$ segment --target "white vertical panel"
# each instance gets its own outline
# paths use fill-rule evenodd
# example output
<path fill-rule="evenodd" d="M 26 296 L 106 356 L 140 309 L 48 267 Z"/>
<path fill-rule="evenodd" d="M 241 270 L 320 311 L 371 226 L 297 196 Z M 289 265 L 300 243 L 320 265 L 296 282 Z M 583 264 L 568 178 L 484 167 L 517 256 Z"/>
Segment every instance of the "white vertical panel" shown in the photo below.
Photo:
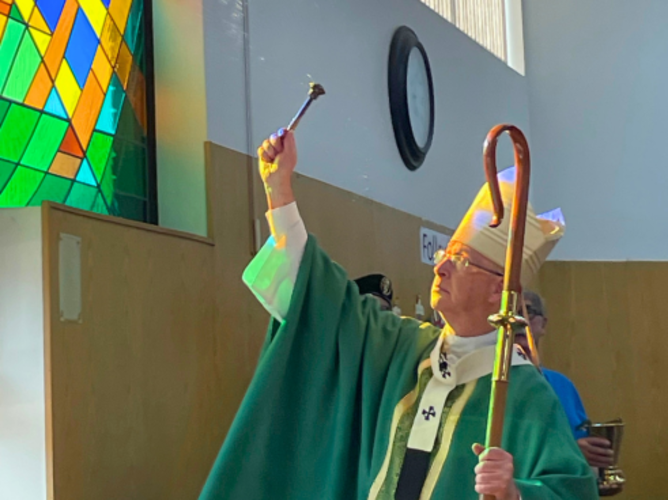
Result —
<path fill-rule="evenodd" d="M 505 0 L 505 16 L 507 51 L 507 61 L 510 67 L 519 73 L 525 75 L 525 55 L 524 46 L 523 23 L 522 0 Z"/>
<path fill-rule="evenodd" d="M 70 321 L 81 322 L 81 304 L 82 300 L 81 277 L 81 238 L 73 235 L 61 233 L 59 241 L 59 291 L 60 317 L 61 321 Z"/>
<path fill-rule="evenodd" d="M 47 500 L 46 474 L 46 451 L 44 365 L 44 334 L 42 272 L 41 212 L 39 207 L 0 210 L 0 500 Z"/>

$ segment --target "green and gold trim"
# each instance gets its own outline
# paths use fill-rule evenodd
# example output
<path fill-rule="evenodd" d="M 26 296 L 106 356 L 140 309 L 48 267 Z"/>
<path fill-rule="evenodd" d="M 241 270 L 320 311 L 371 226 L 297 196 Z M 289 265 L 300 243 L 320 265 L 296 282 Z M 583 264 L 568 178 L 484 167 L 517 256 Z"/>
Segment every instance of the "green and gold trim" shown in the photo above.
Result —
<path fill-rule="evenodd" d="M 418 378 L 415 388 L 404 397 L 396 406 L 393 414 L 387 450 L 383 464 L 370 490 L 368 500 L 377 500 L 381 490 L 385 482 L 389 468 L 395 437 L 400 419 L 405 412 L 415 404 L 420 393 L 420 377 L 423 371 L 427 369 L 431 369 L 431 360 L 427 357 L 418 367 Z"/>
<path fill-rule="evenodd" d="M 430 500 L 448 455 L 455 430 L 459 422 L 460 417 L 469 399 L 473 393 L 477 383 L 477 379 L 465 384 L 463 392 L 453 405 L 448 414 L 442 430 L 441 444 L 431 466 L 420 496 L 420 500 Z"/>

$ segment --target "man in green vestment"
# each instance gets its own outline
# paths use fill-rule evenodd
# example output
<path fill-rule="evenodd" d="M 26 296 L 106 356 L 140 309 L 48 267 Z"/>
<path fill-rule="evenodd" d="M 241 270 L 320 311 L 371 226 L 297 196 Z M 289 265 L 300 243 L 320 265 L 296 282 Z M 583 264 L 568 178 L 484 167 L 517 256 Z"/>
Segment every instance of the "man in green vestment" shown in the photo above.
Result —
<path fill-rule="evenodd" d="M 272 235 L 244 273 L 244 281 L 272 316 L 257 370 L 199 500 L 352 500 L 424 500 L 429 499 L 476 500 L 479 494 L 493 495 L 499 500 L 588 500 L 598 498 L 594 476 L 572 438 L 563 409 L 547 382 L 519 350 L 513 358 L 502 448 L 483 449 L 485 436 L 496 335 L 486 318 L 499 310 L 508 224 L 494 230 L 488 227 L 492 208 L 485 185 L 457 230 L 447 250 L 436 256 L 431 304 L 447 321 L 444 330 L 381 310 L 373 298 L 360 296 L 358 288 L 306 232 L 292 192 L 292 174 L 298 161 L 294 135 L 283 128 L 262 144 L 258 152 L 269 209 L 267 215 Z M 524 284 L 532 277 L 563 232 L 563 220 L 556 216 L 539 217 L 529 208 L 522 278 Z M 499 175 L 504 204 L 510 206 L 515 172 L 510 168 Z"/>

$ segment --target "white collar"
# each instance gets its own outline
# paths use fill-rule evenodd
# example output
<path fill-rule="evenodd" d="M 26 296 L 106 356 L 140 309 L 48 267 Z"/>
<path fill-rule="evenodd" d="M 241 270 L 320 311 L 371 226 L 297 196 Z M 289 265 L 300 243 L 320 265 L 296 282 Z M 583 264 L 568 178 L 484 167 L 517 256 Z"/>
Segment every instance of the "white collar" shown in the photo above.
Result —
<path fill-rule="evenodd" d="M 442 349 L 444 339 L 449 337 L 445 331 L 430 354 L 430 365 L 433 375 L 429 381 L 420 399 L 418 410 L 414 419 L 408 443 L 408 448 L 429 452 L 433 450 L 435 440 L 439 427 L 442 412 L 450 392 L 457 386 L 471 382 L 492 373 L 495 361 L 495 345 L 489 345 L 490 334 L 496 336 L 496 332 L 482 336 L 471 338 L 458 337 L 453 339 L 456 345 L 462 341 L 471 351 L 460 358 L 455 358 L 446 346 Z M 532 364 L 523 352 L 513 349 L 511 365 L 517 365 Z"/>
<path fill-rule="evenodd" d="M 429 362 L 433 375 L 429 381 L 420 399 L 418 410 L 414 419 L 408 443 L 408 448 L 429 452 L 433 449 L 440 422 L 442 412 L 450 392 L 457 386 L 471 382 L 492 373 L 495 361 L 496 331 L 480 336 L 468 338 L 455 336 L 453 331 L 446 327 L 431 352 Z M 532 364 L 521 350 L 513 349 L 511 365 Z"/>
<path fill-rule="evenodd" d="M 457 335 L 447 324 L 443 331 L 444 339 L 444 347 L 447 351 L 449 355 L 457 359 L 461 358 L 468 354 L 481 348 L 495 345 L 497 341 L 497 331 L 494 330 L 486 334 L 473 337 L 462 337 Z"/>

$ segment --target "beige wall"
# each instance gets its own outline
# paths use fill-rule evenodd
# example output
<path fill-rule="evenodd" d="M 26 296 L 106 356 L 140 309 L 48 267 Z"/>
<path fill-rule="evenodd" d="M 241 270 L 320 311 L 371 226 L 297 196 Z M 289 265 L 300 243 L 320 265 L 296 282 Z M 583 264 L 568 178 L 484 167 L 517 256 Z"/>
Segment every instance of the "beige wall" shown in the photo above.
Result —
<path fill-rule="evenodd" d="M 540 289 L 547 301 L 549 314 L 548 334 L 542 347 L 544 364 L 568 375 L 578 388 L 590 418 L 595 421 L 605 421 L 620 417 L 627 423 L 621 455 L 621 464 L 629 483 L 624 493 L 616 498 L 622 499 L 662 500 L 667 498 L 665 482 L 665 451 L 668 447 L 668 428 L 664 424 L 668 406 L 668 381 L 665 371 L 668 361 L 668 327 L 663 317 L 668 303 L 668 262 L 547 262 L 540 274 Z"/>

